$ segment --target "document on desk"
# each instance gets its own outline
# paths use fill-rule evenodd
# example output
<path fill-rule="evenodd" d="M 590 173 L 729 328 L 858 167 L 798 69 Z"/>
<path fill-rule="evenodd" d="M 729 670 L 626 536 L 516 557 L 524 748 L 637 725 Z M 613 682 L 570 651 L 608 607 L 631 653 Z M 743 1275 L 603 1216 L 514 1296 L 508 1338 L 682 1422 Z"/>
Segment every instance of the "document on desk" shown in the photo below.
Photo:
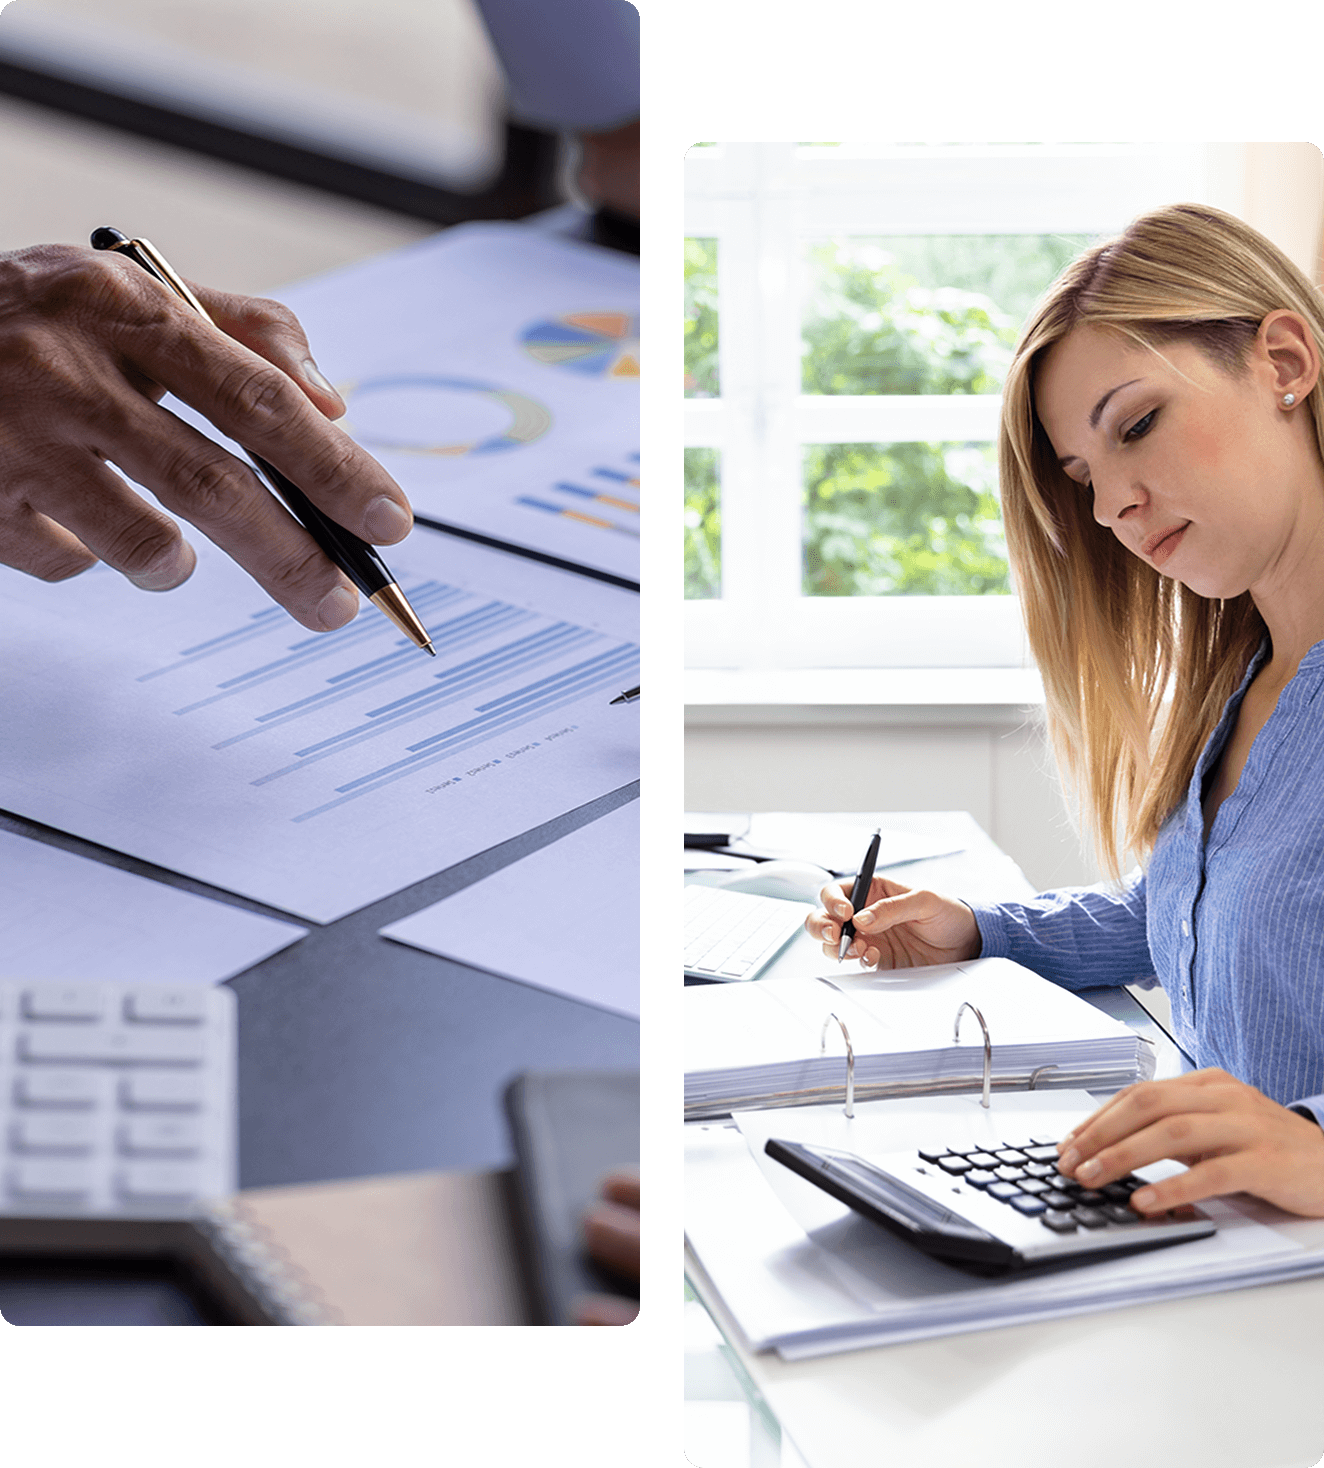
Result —
<path fill-rule="evenodd" d="M 499 871 L 382 930 L 384 936 L 487 971 L 635 1018 L 639 1018 L 639 805 L 636 799 Z M 568 917 L 581 908 L 587 914 L 582 924 Z"/>
<path fill-rule="evenodd" d="M 1020 1093 L 995 1098 L 990 1116 L 974 1098 L 953 1097 L 867 1103 L 849 1121 L 838 1106 L 742 1114 L 737 1129 L 694 1125 L 686 1128 L 686 1235 L 692 1255 L 755 1349 L 774 1349 L 788 1359 L 1071 1315 L 1324 1273 L 1324 1222 L 1290 1217 L 1247 1196 L 1201 1203 L 1218 1227 L 1216 1235 L 1170 1248 L 1036 1276 L 979 1278 L 921 1253 L 764 1155 L 763 1146 L 770 1135 L 873 1155 L 942 1138 L 1062 1133 L 1093 1111 L 1096 1102 L 1085 1092 L 1062 1092 L 1050 1097 Z M 1140 1170 L 1151 1179 L 1179 1170 L 1173 1163 Z"/>
<path fill-rule="evenodd" d="M 767 979 L 748 984 L 691 986 L 684 991 L 685 1059 L 685 1110 L 687 1119 L 718 1116 L 752 1106 L 809 1104 L 845 1096 L 845 1049 L 837 1025 L 823 1026 L 833 1012 L 845 1023 L 853 1046 L 855 1094 L 861 1097 L 975 1089 L 982 1082 L 983 1040 L 976 1017 L 965 1012 L 958 1045 L 952 1040 L 957 1013 L 966 1002 L 977 1005 L 989 1028 L 993 1086 L 1025 1088 L 1038 1071 L 1038 1085 L 1112 1090 L 1153 1075 L 1153 1048 L 1120 1021 L 1008 959 L 988 958 L 960 964 L 867 973 L 839 970 L 822 978 Z"/>
<path fill-rule="evenodd" d="M 638 708 L 610 705 L 613 695 L 637 682 L 637 593 L 421 528 L 391 552 L 390 566 L 432 636 L 439 656 L 426 658 L 370 605 L 339 632 L 315 635 L 300 627 L 204 536 L 192 534 L 199 561 L 191 580 L 164 596 L 147 595 L 101 565 L 57 586 L 0 567 L 0 611 L 6 630 L 6 655 L 0 671 L 0 807 L 318 922 L 330 921 L 636 779 L 638 772 Z"/>
<path fill-rule="evenodd" d="M 638 261 L 622 253 L 501 223 L 459 225 L 431 239 L 276 292 L 301 318 L 322 369 L 347 401 L 344 428 L 394 475 L 419 513 L 636 581 L 639 574 Z"/>
<path fill-rule="evenodd" d="M 0 977 L 38 980 L 218 983 L 297 941 L 306 931 L 300 927 L 180 890 L 14 833 L 0 830 Z"/>

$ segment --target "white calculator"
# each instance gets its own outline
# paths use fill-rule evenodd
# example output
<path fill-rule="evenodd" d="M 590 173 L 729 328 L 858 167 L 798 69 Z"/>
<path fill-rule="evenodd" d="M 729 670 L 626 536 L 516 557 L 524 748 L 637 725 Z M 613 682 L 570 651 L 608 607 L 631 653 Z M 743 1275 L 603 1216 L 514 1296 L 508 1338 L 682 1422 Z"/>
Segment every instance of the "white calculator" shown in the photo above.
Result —
<path fill-rule="evenodd" d="M 32 982 L 0 979 L 0 1220 L 30 1218 L 180 1218 L 196 1214 L 207 1202 L 230 1195 L 237 1185 L 235 994 L 223 986 L 106 983 Z"/>

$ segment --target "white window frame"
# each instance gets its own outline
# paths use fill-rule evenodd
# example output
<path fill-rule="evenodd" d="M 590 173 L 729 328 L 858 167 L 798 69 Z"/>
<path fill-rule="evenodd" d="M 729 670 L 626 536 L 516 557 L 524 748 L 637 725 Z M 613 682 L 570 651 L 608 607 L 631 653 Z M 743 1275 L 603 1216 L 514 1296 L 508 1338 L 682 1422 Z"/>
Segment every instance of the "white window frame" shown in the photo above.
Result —
<path fill-rule="evenodd" d="M 996 396 L 815 396 L 800 394 L 801 239 L 837 234 L 1112 234 L 1143 210 L 1178 201 L 1208 202 L 1238 212 L 1241 201 L 1238 145 L 1125 143 L 1121 144 L 924 145 L 817 147 L 770 141 L 695 148 L 687 155 L 685 235 L 718 239 L 720 398 L 685 401 L 685 444 L 721 449 L 722 596 L 686 602 L 686 666 L 741 669 L 1026 667 L 1030 665 L 1017 597 L 811 597 L 801 595 L 803 443 L 995 439 L 1000 401 Z"/>

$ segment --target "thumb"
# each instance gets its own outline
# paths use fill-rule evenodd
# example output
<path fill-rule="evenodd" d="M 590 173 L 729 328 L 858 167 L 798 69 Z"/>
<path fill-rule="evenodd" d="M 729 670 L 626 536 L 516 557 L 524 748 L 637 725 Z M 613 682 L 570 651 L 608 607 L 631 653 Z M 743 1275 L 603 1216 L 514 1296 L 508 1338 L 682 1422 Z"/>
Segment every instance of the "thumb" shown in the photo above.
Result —
<path fill-rule="evenodd" d="M 294 313 L 279 302 L 216 290 L 189 282 L 190 287 L 221 330 L 286 373 L 325 417 L 335 420 L 344 414 L 346 406 L 340 395 L 315 364 L 304 330 Z"/>

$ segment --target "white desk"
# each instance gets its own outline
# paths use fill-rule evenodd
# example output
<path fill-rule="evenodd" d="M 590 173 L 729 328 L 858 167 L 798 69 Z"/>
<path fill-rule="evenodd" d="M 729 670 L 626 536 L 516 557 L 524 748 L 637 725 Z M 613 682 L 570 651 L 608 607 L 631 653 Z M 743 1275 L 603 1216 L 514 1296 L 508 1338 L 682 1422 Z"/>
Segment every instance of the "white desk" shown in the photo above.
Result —
<path fill-rule="evenodd" d="M 873 1468 L 1117 1468 L 1121 1464 L 1168 1468 L 1312 1468 L 1324 1458 L 1324 1395 L 1319 1384 L 1324 1342 L 1324 1279 L 1244 1290 L 1161 1304 L 791 1362 L 751 1351 L 688 1247 L 685 1268 L 692 1288 L 724 1340 L 723 1353 L 756 1413 L 780 1428 L 783 1468 Z M 966 853 L 895 870 L 896 880 L 953 892 L 1014 899 L 1030 892 L 1024 878 L 967 815 L 946 813 L 868 817 L 898 829 L 929 830 L 939 821 L 959 822 L 970 837 Z M 804 934 L 780 956 L 774 972 L 799 972 L 822 953 Z M 1119 990 L 1119 1016 L 1151 1035 L 1154 1027 L 1126 1012 L 1131 996 Z M 1160 1056 L 1160 1073 L 1169 1073 L 1175 1048 Z"/>

